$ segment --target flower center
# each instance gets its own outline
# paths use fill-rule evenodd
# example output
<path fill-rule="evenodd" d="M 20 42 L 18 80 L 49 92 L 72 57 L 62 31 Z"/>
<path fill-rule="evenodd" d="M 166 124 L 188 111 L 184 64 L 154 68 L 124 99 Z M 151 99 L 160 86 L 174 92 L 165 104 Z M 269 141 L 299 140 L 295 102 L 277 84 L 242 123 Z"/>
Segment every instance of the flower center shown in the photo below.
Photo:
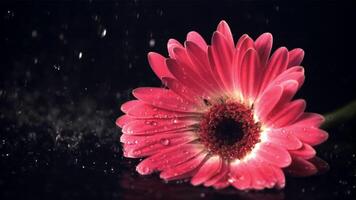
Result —
<path fill-rule="evenodd" d="M 204 115 L 199 127 L 199 133 L 201 141 L 211 153 L 219 155 L 228 160 L 244 158 L 254 147 L 260 141 L 259 136 L 260 138 L 261 127 L 260 123 L 254 121 L 252 110 L 241 104 L 236 102 L 226 102 L 219 104 L 213 105 L 208 112 Z"/>

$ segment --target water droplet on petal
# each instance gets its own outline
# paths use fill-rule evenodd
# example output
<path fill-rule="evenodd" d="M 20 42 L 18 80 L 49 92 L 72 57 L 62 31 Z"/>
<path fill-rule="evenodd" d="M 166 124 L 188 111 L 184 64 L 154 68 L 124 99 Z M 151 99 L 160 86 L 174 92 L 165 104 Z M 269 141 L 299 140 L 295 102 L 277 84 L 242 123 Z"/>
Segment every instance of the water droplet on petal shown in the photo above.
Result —
<path fill-rule="evenodd" d="M 165 146 L 169 145 L 170 144 L 170 140 L 166 138 L 162 138 L 161 140 L 160 138 L 160 143 Z"/>
<path fill-rule="evenodd" d="M 141 151 L 139 150 L 134 150 L 133 153 L 135 155 L 141 154 Z"/>
<path fill-rule="evenodd" d="M 149 120 L 145 121 L 145 124 L 148 125 L 156 126 L 158 123 L 155 121 L 150 121 Z"/>
<path fill-rule="evenodd" d="M 151 170 L 149 167 L 145 166 L 138 166 L 136 170 L 142 174 L 149 174 Z"/>

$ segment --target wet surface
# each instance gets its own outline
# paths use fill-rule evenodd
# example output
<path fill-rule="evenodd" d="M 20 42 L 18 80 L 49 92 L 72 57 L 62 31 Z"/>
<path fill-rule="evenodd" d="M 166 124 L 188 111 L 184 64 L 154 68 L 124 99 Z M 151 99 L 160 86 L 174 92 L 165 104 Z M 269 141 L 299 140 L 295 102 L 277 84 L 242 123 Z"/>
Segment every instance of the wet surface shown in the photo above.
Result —
<path fill-rule="evenodd" d="M 307 111 L 325 113 L 356 99 L 356 87 L 352 33 L 349 29 L 355 8 L 353 3 L 322 2 L 286 4 L 253 2 L 249 3 L 234 3 L 227 1 L 223 4 L 176 2 L 158 2 L 124 1 L 100 3 L 82 1 L 78 3 L 28 3 L 20 2 L 0 4 L 0 45 L 1 49 L 0 70 L 0 199 L 170 199 L 220 199 L 224 198 L 249 199 L 352 199 L 356 191 L 355 120 L 350 120 L 329 129 L 330 139 L 317 148 L 319 155 L 330 164 L 330 171 L 322 175 L 305 178 L 288 178 L 285 190 L 270 190 L 259 192 L 241 192 L 230 188 L 219 191 L 202 187 L 194 187 L 185 181 L 165 183 L 156 175 L 141 177 L 135 171 L 136 160 L 123 158 L 119 141 L 120 131 L 114 124 L 116 117 L 120 115 L 119 106 L 125 101 L 132 99 L 131 89 L 141 86 L 161 86 L 160 82 L 149 68 L 146 55 L 150 50 L 166 54 L 166 41 L 172 37 L 183 40 L 187 32 L 194 30 L 199 32 L 208 40 L 219 21 L 224 18 L 230 24 L 236 40 L 242 33 L 247 33 L 254 38 L 265 31 L 271 32 L 274 37 L 274 47 L 284 45 L 290 49 L 300 47 L 307 51 L 303 65 L 306 71 L 306 82 L 297 96 L 307 100 Z"/>

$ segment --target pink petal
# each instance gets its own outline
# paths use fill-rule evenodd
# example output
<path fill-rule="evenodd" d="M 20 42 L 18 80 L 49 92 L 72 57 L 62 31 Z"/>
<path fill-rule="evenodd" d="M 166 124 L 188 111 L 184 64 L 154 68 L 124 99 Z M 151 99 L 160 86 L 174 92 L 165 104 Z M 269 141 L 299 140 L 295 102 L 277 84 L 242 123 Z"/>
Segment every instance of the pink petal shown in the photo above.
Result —
<path fill-rule="evenodd" d="M 146 87 L 142 87 L 140 88 L 134 89 L 132 93 L 136 98 L 141 100 L 144 102 L 153 106 L 169 110 L 181 112 L 200 112 L 194 104 L 190 103 L 170 90 L 165 89 L 161 88 Z"/>
<path fill-rule="evenodd" d="M 191 88 L 185 87 L 187 86 L 181 84 L 180 82 L 175 79 L 166 77 L 163 77 L 162 80 L 163 84 L 165 85 L 175 93 L 180 96 L 189 101 L 197 105 L 198 106 L 202 106 L 203 100 L 196 94 L 189 89 Z"/>
<path fill-rule="evenodd" d="M 121 109 L 120 107 L 121 111 L 123 111 L 124 113 L 128 113 L 128 111 L 132 108 L 133 108 L 138 104 L 142 103 L 141 101 L 137 100 L 130 100 L 132 101 L 128 101 L 121 105 Z"/>
<path fill-rule="evenodd" d="M 261 69 L 262 71 L 261 66 L 259 59 L 258 53 L 253 49 L 249 49 L 245 54 L 242 61 L 239 76 L 240 83 L 239 84 L 243 95 L 247 100 L 251 100 L 253 103 L 259 91 L 261 78 L 260 79 Z"/>
<path fill-rule="evenodd" d="M 228 174 L 224 174 L 226 175 L 223 177 L 218 181 L 212 185 L 214 188 L 215 189 L 223 189 L 229 186 L 230 185 L 229 178 Z"/>
<path fill-rule="evenodd" d="M 211 87 L 213 91 L 221 91 L 221 88 L 214 78 L 214 74 L 212 74 L 212 70 L 209 61 L 207 53 L 207 50 L 205 51 L 199 47 L 199 46 L 194 43 L 187 41 L 185 44 L 188 56 L 189 56 L 192 63 L 192 65 L 196 66 L 196 72 L 202 76 L 208 82 L 209 86 L 210 89 Z"/>
<path fill-rule="evenodd" d="M 254 105 L 255 105 L 255 109 L 258 117 L 259 117 L 261 121 L 265 121 L 265 120 L 268 115 L 273 109 L 276 106 L 282 95 L 283 89 L 282 87 L 277 85 L 277 86 L 272 87 L 270 88 L 261 95 L 256 101 Z"/>
<path fill-rule="evenodd" d="M 297 126 L 314 127 L 320 127 L 320 126 L 325 120 L 323 116 L 319 114 L 315 113 L 304 113 L 293 125 L 293 126 Z"/>
<path fill-rule="evenodd" d="M 268 122 L 281 111 L 288 105 L 296 93 L 298 89 L 298 84 L 296 81 L 292 80 L 289 80 L 284 82 L 279 85 L 276 85 L 272 87 L 268 87 L 267 90 L 268 91 L 272 89 L 274 87 L 281 87 L 282 89 L 282 95 L 281 95 L 279 100 L 268 114 L 269 115 L 262 119 L 267 122 Z"/>
<path fill-rule="evenodd" d="M 179 132 L 173 133 L 169 133 L 159 134 L 147 136 L 136 136 L 132 135 L 124 134 L 120 137 L 120 142 L 124 143 L 124 151 L 126 152 L 125 157 L 135 158 L 142 157 L 152 155 L 160 152 L 163 150 L 179 145 L 185 144 L 193 141 L 197 139 L 196 133 L 190 132 Z"/>
<path fill-rule="evenodd" d="M 277 49 L 273 55 L 271 57 L 266 68 L 265 74 L 264 78 L 262 82 L 261 89 L 263 89 L 267 87 L 271 81 L 272 81 L 280 74 L 286 70 L 288 62 L 288 50 L 284 47 L 280 47 L 282 48 Z"/>
<path fill-rule="evenodd" d="M 299 139 L 301 140 L 301 141 L 313 146 L 317 145 L 326 141 L 328 137 L 328 133 L 320 129 L 313 127 L 293 126 L 288 126 L 290 127 L 286 127 L 285 129 L 293 134 Z"/>
<path fill-rule="evenodd" d="M 149 54 L 148 52 L 148 60 L 151 67 L 154 72 L 160 79 L 163 77 L 173 77 L 171 73 L 169 71 L 165 62 L 166 58 L 159 54 L 154 52 L 150 52 Z"/>
<path fill-rule="evenodd" d="M 207 187 L 214 185 L 216 183 L 228 174 L 229 170 L 229 168 L 228 164 L 224 161 L 223 161 L 220 169 L 216 174 L 206 181 L 204 182 L 204 186 Z"/>
<path fill-rule="evenodd" d="M 275 111 L 278 111 L 284 107 L 287 103 L 291 103 L 290 102 L 295 95 L 298 90 L 298 82 L 294 80 L 288 80 L 283 82 L 279 85 L 283 88 L 283 92 L 281 97 L 275 109 Z"/>
<path fill-rule="evenodd" d="M 216 71 L 219 76 L 221 81 L 225 87 L 227 92 L 228 91 L 232 91 L 233 87 L 232 72 L 233 49 L 232 48 L 229 44 L 228 42 L 222 34 L 218 32 L 213 33 L 211 49 L 209 46 L 208 50 L 208 54 L 210 63 L 214 70 L 212 71 Z"/>
<path fill-rule="evenodd" d="M 172 59 L 167 59 L 166 62 L 168 66 L 169 69 L 176 79 L 180 82 L 185 86 L 190 88 L 193 92 L 204 98 L 210 98 L 209 96 L 211 91 L 206 86 L 209 84 L 205 84 L 205 81 L 201 79 L 201 77 L 192 70 L 189 66 L 185 65 L 182 63 L 178 63 L 176 60 Z"/>
<path fill-rule="evenodd" d="M 231 163 L 230 166 L 230 171 L 232 182 L 231 184 L 236 188 L 242 190 L 250 188 L 251 182 L 251 177 L 249 168 L 243 163 Z"/>
<path fill-rule="evenodd" d="M 213 156 L 209 158 L 202 166 L 192 178 L 191 180 L 191 184 L 195 186 L 203 183 L 209 179 L 215 174 L 219 171 L 222 165 L 222 161 L 220 157 L 218 156 Z"/>
<path fill-rule="evenodd" d="M 203 38 L 200 34 L 194 31 L 192 31 L 187 34 L 187 41 L 193 42 L 195 44 L 204 51 L 207 51 L 207 44 Z"/>
<path fill-rule="evenodd" d="M 260 144 L 258 152 L 256 154 L 257 158 L 265 161 L 273 165 L 280 167 L 284 167 L 288 166 L 291 162 L 291 158 L 287 150 L 286 150 L 278 145 L 271 143 L 264 142 Z"/>
<path fill-rule="evenodd" d="M 265 179 L 264 175 L 260 169 L 261 167 L 262 169 L 261 163 L 260 161 L 256 161 L 253 159 L 252 159 L 248 161 L 247 165 L 249 168 L 249 170 L 251 177 L 250 187 L 254 189 L 259 190 L 264 189 L 268 184 Z"/>
<path fill-rule="evenodd" d="M 122 129 L 122 132 L 126 134 L 135 135 L 150 135 L 154 134 L 159 133 L 177 130 L 184 130 L 188 129 L 193 125 L 199 123 L 195 120 L 181 118 L 177 118 L 175 119 L 167 119 L 169 120 L 163 119 L 152 119 L 138 120 L 132 121 L 124 125 Z"/>
<path fill-rule="evenodd" d="M 239 79 L 241 70 L 241 66 L 242 60 L 244 56 L 248 49 L 254 49 L 254 43 L 252 39 L 246 34 L 242 35 L 244 36 L 241 36 L 236 45 L 236 48 L 234 54 L 232 63 L 233 81 L 234 86 L 235 90 L 240 91 L 241 91 L 240 81 Z"/>
<path fill-rule="evenodd" d="M 299 66 L 295 66 L 288 69 L 276 77 L 267 87 L 267 88 L 275 85 L 279 85 L 289 81 L 296 81 L 298 84 L 298 90 L 303 84 L 305 79 L 304 72 L 304 68 Z"/>
<path fill-rule="evenodd" d="M 289 52 L 289 57 L 288 68 L 291 67 L 295 66 L 299 66 L 301 63 L 304 57 L 304 51 L 302 49 L 298 48 L 294 49 Z"/>
<path fill-rule="evenodd" d="M 260 173 L 264 178 L 265 182 L 265 187 L 270 188 L 276 187 L 275 186 L 278 181 L 278 177 L 276 176 L 274 168 L 276 168 L 277 167 L 267 164 L 262 164 L 264 165 L 260 165 L 259 169 Z"/>
<path fill-rule="evenodd" d="M 282 108 L 278 111 L 271 112 L 268 117 L 269 119 L 265 123 L 271 126 L 272 127 L 283 127 L 291 124 L 299 118 L 304 112 L 306 106 L 306 102 L 303 100 L 296 100 L 287 104 Z"/>
<path fill-rule="evenodd" d="M 225 38 L 227 40 L 228 44 L 230 47 L 230 48 L 234 48 L 234 42 L 232 34 L 230 28 L 226 22 L 227 21 L 222 20 L 219 24 L 217 28 L 217 31 L 221 33 L 222 33 L 222 34 Z"/>
<path fill-rule="evenodd" d="M 289 174 L 289 175 L 302 177 L 307 176 L 313 175 L 313 174 L 317 173 L 318 170 L 317 169 L 312 163 L 304 159 L 297 157 L 293 157 L 293 160 L 290 166 L 284 170 Z"/>
<path fill-rule="evenodd" d="M 244 45 L 243 44 L 247 38 L 248 38 L 250 37 L 246 34 L 243 34 L 238 40 L 236 44 L 236 49 L 242 49 L 240 48 Z M 250 44 L 252 45 L 245 49 L 248 50 L 246 49 L 250 48 L 254 47 L 254 44 Z M 251 37 L 250 39 L 252 40 Z"/>
<path fill-rule="evenodd" d="M 300 149 L 303 145 L 303 144 L 297 137 L 292 134 L 287 132 L 283 129 L 272 129 L 266 133 L 268 137 L 268 142 L 270 142 L 276 145 L 278 145 L 285 148 L 285 149 L 292 150 Z"/>
<path fill-rule="evenodd" d="M 201 70 L 200 66 L 197 66 L 193 64 L 185 48 L 178 47 L 180 48 L 174 48 L 173 50 L 175 53 L 176 57 L 175 61 L 177 65 L 171 66 L 169 66 L 169 70 L 172 67 L 180 67 L 182 68 L 179 77 L 175 77 L 183 83 L 182 79 L 186 79 L 184 76 L 192 78 L 198 85 L 200 87 L 206 91 L 206 93 L 212 92 L 214 90 L 214 86 L 211 87 L 211 85 L 208 80 L 207 77 L 204 77 L 204 74 L 200 74 Z M 190 85 L 186 85 L 187 87 L 191 87 Z M 167 64 L 169 63 L 171 62 L 167 62 Z M 178 76 L 178 74 L 174 74 L 176 75 Z"/>
<path fill-rule="evenodd" d="M 175 166 L 171 168 L 167 168 L 162 171 L 160 175 L 160 178 L 167 180 L 181 179 L 183 175 L 188 173 L 196 169 L 202 162 L 205 158 L 207 154 L 207 152 L 203 152 L 198 155 L 187 161 Z"/>
<path fill-rule="evenodd" d="M 174 59 L 178 64 L 179 66 L 183 66 L 190 70 L 190 72 L 195 72 L 197 77 L 198 75 L 200 80 L 202 78 L 200 78 L 199 74 L 196 73 L 197 69 L 196 71 L 196 66 L 192 65 L 191 61 L 189 57 L 185 48 L 186 47 L 177 47 L 173 49 L 173 50 L 175 54 L 175 59 Z"/>
<path fill-rule="evenodd" d="M 285 187 L 285 177 L 283 172 L 280 168 L 276 167 L 272 167 L 273 170 L 275 174 L 276 180 L 277 181 L 276 184 L 276 188 L 279 188 L 280 189 Z"/>
<path fill-rule="evenodd" d="M 264 33 L 256 39 L 255 43 L 255 47 L 257 51 L 259 54 L 260 60 L 261 65 L 264 66 L 267 64 L 268 59 L 271 52 L 273 42 L 273 38 L 271 34 L 269 33 Z"/>
<path fill-rule="evenodd" d="M 190 117 L 191 118 L 199 117 L 201 115 L 199 114 L 190 113 L 184 112 L 172 111 L 159 108 L 153 106 L 148 104 L 141 101 L 135 101 L 135 103 L 132 103 L 132 105 L 128 111 L 127 109 L 127 115 L 135 119 L 167 119 L 186 118 Z"/>
<path fill-rule="evenodd" d="M 246 34 L 242 35 L 236 45 L 236 49 L 240 50 L 239 51 L 239 53 L 234 55 L 238 56 L 234 59 L 239 63 L 241 64 L 242 59 L 249 48 L 250 49 L 255 49 L 254 41 Z"/>
<path fill-rule="evenodd" d="M 315 152 L 314 148 L 309 145 L 305 143 L 304 143 L 302 147 L 296 150 L 290 150 L 289 152 L 292 157 L 299 157 L 304 159 L 308 159 L 313 158 L 316 154 L 316 150 Z"/>
<path fill-rule="evenodd" d="M 184 145 L 179 145 L 160 152 L 160 153 L 156 154 L 145 159 L 137 165 L 136 170 L 142 175 L 150 174 L 156 170 L 163 171 L 161 170 L 168 169 L 177 165 L 185 162 L 189 160 L 202 152 L 204 148 L 202 145 L 194 144 L 182 144 Z"/>
<path fill-rule="evenodd" d="M 196 139 L 197 137 L 195 133 L 187 131 L 188 132 L 174 132 L 162 133 L 153 135 L 143 136 L 134 135 L 126 134 L 122 134 L 120 138 L 120 142 L 121 142 L 128 145 L 134 146 L 140 148 L 140 147 L 149 146 L 152 144 L 163 142 L 162 143 L 161 145 L 167 147 L 167 148 L 172 146 L 171 139 L 176 138 L 184 137 L 188 136 L 192 139 Z"/>
<path fill-rule="evenodd" d="M 130 116 L 126 115 L 124 115 L 120 116 L 118 119 L 117 117 L 116 124 L 117 126 L 121 128 L 126 124 L 130 122 L 132 119 Z"/>
<path fill-rule="evenodd" d="M 179 47 L 183 47 L 183 45 L 181 43 L 174 39 L 169 39 L 168 43 L 167 44 L 167 48 L 169 53 L 169 57 L 172 58 L 176 59 L 175 58 L 175 54 L 173 50 L 174 48 Z"/>

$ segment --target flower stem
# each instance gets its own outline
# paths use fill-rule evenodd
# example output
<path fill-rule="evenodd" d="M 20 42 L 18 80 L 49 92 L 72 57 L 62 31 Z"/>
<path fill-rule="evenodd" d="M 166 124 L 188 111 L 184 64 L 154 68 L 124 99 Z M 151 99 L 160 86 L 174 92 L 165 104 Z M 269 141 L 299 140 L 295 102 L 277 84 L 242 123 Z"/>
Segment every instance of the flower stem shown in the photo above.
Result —
<path fill-rule="evenodd" d="M 349 103 L 344 106 L 324 115 L 325 119 L 325 121 L 322 125 L 322 128 L 327 129 L 346 121 L 356 117 L 356 100 L 353 101 Z"/>

